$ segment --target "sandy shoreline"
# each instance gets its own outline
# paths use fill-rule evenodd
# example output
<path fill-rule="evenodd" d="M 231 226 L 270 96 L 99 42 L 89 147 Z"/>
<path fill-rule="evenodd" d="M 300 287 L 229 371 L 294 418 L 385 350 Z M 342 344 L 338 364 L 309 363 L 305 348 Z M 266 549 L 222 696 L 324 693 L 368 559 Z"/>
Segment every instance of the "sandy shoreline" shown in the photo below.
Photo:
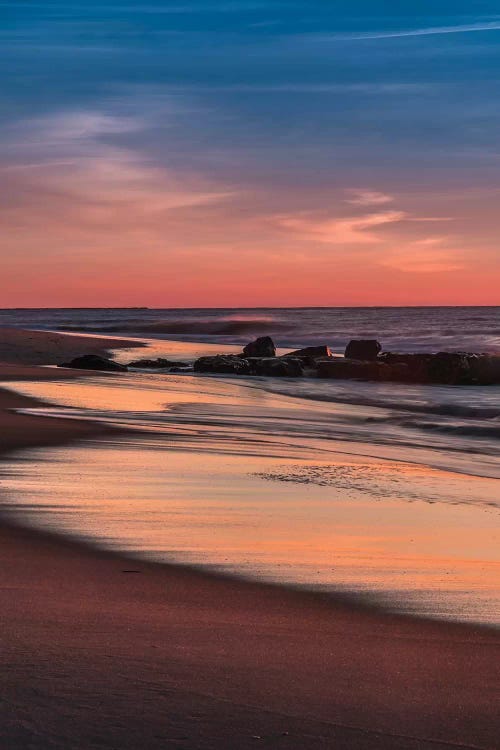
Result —
<path fill-rule="evenodd" d="M 83 354 L 94 354 L 104 356 L 112 349 L 117 349 L 144 346 L 140 339 L 133 340 L 76 334 L 66 334 L 54 332 L 31 330 L 25 330 L 0 326 L 0 363 L 5 364 L 35 365 L 58 364 Z"/>
<path fill-rule="evenodd" d="M 38 365 L 56 364 L 81 354 L 90 354 L 107 355 L 111 348 L 128 348 L 132 345 L 140 347 L 141 341 L 133 342 L 124 340 L 63 334 L 39 331 L 27 331 L 19 329 L 0 327 L 0 382 L 30 380 L 52 380 L 85 377 L 90 371 L 72 371 L 64 369 L 46 368 Z M 36 401 L 27 397 L 0 390 L 0 410 L 1 414 L 0 449 L 2 453 L 23 448 L 62 444 L 68 441 L 92 435 L 103 434 L 110 431 L 109 427 L 76 420 L 64 421 L 13 413 L 11 409 L 27 408 L 36 405 Z M 106 373 L 101 373 L 101 377 L 106 377 Z"/>
<path fill-rule="evenodd" d="M 496 748 L 498 733 L 498 662 L 500 634 L 490 629 L 406 618 L 281 588 L 216 577 L 179 567 L 140 563 L 31 530 L 19 528 L 6 521 L 0 524 L 0 601 L 2 645 L 2 680 L 0 684 L 0 745 L 10 748 L 243 748 L 252 747 L 317 748 Z M 104 428 L 88 422 L 33 417 L 8 411 L 33 404 L 33 400 L 0 390 L 0 452 L 100 435 Z M 0 365 L 0 380 L 59 376 L 58 371 Z M 0 347 L 2 360 L 23 362 L 23 335 L 9 334 L 12 354 Z M 38 361 L 54 361 L 54 344 L 37 336 Z"/>

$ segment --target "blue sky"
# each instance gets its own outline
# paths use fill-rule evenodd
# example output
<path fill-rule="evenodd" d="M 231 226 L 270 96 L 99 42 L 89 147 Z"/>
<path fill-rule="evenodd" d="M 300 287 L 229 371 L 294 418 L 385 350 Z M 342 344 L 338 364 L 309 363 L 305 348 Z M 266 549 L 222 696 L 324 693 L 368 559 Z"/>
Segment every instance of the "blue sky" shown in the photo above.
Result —
<path fill-rule="evenodd" d="M 445 284 L 444 302 L 500 302 L 491 280 L 499 270 L 496 218 L 499 193 L 500 75 L 500 7 L 493 2 L 259 2 L 189 1 L 18 2 L 0 2 L 3 65 L 0 158 L 6 179 L 4 217 L 9 231 L 7 281 L 11 303 L 25 304 L 25 293 L 16 280 L 26 273 L 37 299 L 66 303 L 51 282 L 65 273 L 87 278 L 89 264 L 108 276 L 118 255 L 124 260 L 112 303 L 168 303 L 156 280 L 171 265 L 182 280 L 170 303 L 188 305 L 193 294 L 206 293 L 208 272 L 225 279 L 208 286 L 225 304 L 233 304 L 231 289 L 243 273 L 250 282 L 247 304 L 270 304 L 274 284 L 282 283 L 283 272 L 292 280 L 280 300 L 283 304 L 361 304 L 434 302 Z M 102 288 L 92 292 L 70 280 L 70 293 L 83 303 L 99 303 Z M 254 266 L 269 264 L 264 291 L 255 289 Z M 135 278 L 135 263 L 145 256 L 154 272 Z M 344 292 L 357 273 L 363 277 L 359 295 Z M 344 290 L 332 299 L 330 284 L 341 278 Z M 306 281 L 298 283 L 307 265 Z"/>

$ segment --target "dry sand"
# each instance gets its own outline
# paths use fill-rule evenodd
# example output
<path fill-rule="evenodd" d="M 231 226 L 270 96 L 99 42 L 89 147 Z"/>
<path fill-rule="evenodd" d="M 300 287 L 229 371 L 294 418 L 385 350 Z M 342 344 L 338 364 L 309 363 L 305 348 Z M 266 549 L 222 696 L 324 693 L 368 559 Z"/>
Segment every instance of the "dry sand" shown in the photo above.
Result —
<path fill-rule="evenodd" d="M 235 749 L 257 748 L 367 750 L 466 748 L 498 748 L 499 668 L 500 636 L 492 629 L 414 619 L 356 606 L 349 601 L 208 575 L 181 567 L 141 563 L 12 524 L 6 516 L 0 527 L 0 617 L 1 621 L 0 748 L 123 749 L 134 748 Z M 0 450 L 61 442 L 98 434 L 104 429 L 91 423 L 24 416 L 8 411 L 34 402 L 0 390 Z M 0 367 L 0 379 L 58 376 L 57 371 Z M 54 351 L 49 344 L 41 361 L 53 361 Z M 22 338 L 17 355 L 22 360 Z"/>

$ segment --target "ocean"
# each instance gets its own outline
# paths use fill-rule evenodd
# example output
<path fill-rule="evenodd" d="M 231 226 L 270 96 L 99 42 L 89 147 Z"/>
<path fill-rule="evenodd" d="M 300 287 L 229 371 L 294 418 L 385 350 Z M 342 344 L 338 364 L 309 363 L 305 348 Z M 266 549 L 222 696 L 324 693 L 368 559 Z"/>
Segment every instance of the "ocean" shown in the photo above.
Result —
<path fill-rule="evenodd" d="M 1 464 L 3 507 L 24 520 L 142 558 L 199 566 L 209 570 L 372 599 L 393 610 L 435 617 L 499 624 L 500 620 L 499 560 L 500 512 L 500 386 L 447 386 L 255 377 L 213 376 L 133 372 L 74 381 L 12 383 L 7 386 L 48 403 L 34 412 L 51 416 L 95 419 L 130 429 L 127 436 L 23 453 Z M 500 308 L 433 308 L 323 309 L 301 310 L 25 310 L 0 312 L 1 325 L 135 337 L 148 342 L 149 349 L 115 350 L 115 357 L 122 362 L 141 356 L 169 356 L 188 361 L 210 350 L 236 351 L 255 335 L 269 334 L 284 348 L 324 342 L 340 353 L 351 336 L 376 336 L 387 350 L 412 351 L 466 350 L 500 352 Z"/>
<path fill-rule="evenodd" d="M 405 352 L 442 351 L 500 352 L 500 307 L 393 307 L 389 308 L 313 308 L 167 309 L 127 308 L 0 310 L 0 325 L 92 333 L 227 344 L 240 344 L 260 335 L 271 335 L 279 346 L 294 348 L 318 344 L 326 344 L 336 351 L 342 352 L 350 338 L 377 338 L 386 350 Z"/>

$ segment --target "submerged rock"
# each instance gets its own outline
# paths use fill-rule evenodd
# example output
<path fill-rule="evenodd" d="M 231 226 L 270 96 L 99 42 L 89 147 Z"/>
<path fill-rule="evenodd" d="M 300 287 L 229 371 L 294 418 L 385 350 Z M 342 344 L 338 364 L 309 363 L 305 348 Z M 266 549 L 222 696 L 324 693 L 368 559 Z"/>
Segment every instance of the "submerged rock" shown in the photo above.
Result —
<path fill-rule="evenodd" d="M 175 361 L 162 358 L 155 359 L 146 359 L 136 360 L 128 363 L 128 367 L 131 367 L 147 369 L 159 369 L 175 367 L 177 368 L 190 367 L 185 362 Z"/>
<path fill-rule="evenodd" d="M 260 337 L 246 345 L 243 350 L 243 357 L 276 357 L 276 348 L 272 338 L 268 336 Z"/>
<path fill-rule="evenodd" d="M 128 370 L 127 366 L 118 363 L 108 358 L 97 355 L 88 354 L 75 358 L 69 362 L 58 365 L 60 367 L 101 371 L 108 371 L 125 372 Z"/>
<path fill-rule="evenodd" d="M 201 357 L 194 362 L 194 371 L 202 373 L 237 374 L 250 374 L 250 367 L 249 362 L 238 355 L 213 355 L 211 356 L 205 356 Z"/>
<path fill-rule="evenodd" d="M 347 346 L 345 352 L 345 358 L 363 361 L 371 361 L 376 360 L 378 355 L 382 349 L 381 344 L 376 340 L 351 340 Z"/>

